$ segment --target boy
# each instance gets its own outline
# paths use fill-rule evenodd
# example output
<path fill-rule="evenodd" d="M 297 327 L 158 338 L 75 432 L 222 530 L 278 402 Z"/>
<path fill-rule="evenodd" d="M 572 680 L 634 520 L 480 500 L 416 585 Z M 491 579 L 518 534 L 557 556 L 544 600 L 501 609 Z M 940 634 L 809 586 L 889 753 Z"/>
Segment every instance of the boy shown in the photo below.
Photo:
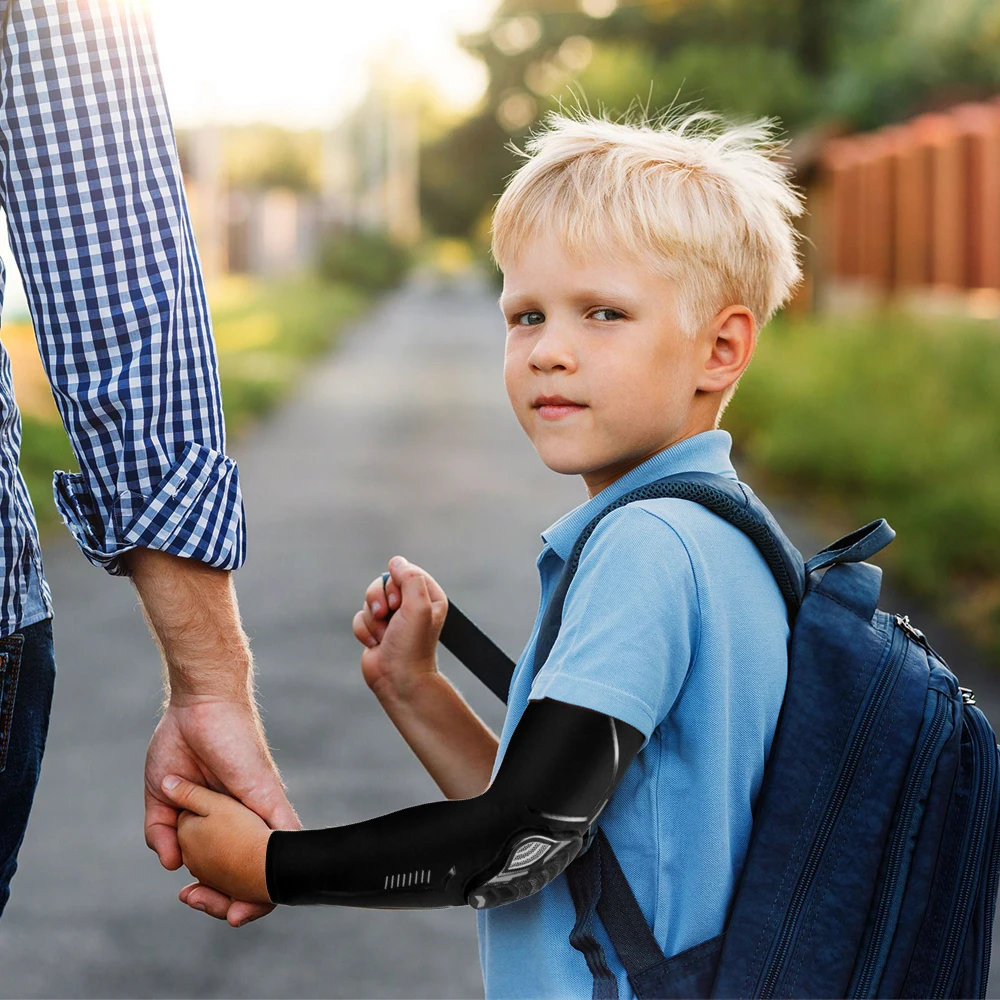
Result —
<path fill-rule="evenodd" d="M 606 504 L 645 483 L 679 472 L 709 472 L 736 479 L 719 418 L 752 354 L 758 329 L 782 303 L 799 276 L 791 218 L 801 207 L 780 166 L 766 155 L 767 127 L 762 123 L 721 130 L 703 116 L 654 127 L 552 115 L 497 205 L 492 250 L 505 278 L 501 305 L 507 324 L 505 383 L 516 415 L 544 462 L 556 472 L 582 475 L 590 499 L 543 533 L 540 616 L 511 682 L 508 713 L 499 743 L 436 668 L 434 652 L 448 602 L 433 578 L 398 556 L 389 563 L 391 582 L 374 581 L 354 622 L 366 683 L 449 800 L 328 831 L 274 832 L 235 801 L 178 780 L 165 789 L 185 812 L 178 828 L 185 862 L 198 879 L 240 899 L 380 906 L 472 904 L 480 909 L 480 950 L 487 996 L 590 996 L 593 981 L 588 962 L 569 940 L 576 918 L 563 870 L 581 849 L 584 833 L 597 815 L 661 949 L 669 956 L 720 934 L 748 845 L 751 816 L 785 689 L 788 629 L 784 602 L 762 557 L 742 533 L 695 503 L 670 498 L 632 503 L 605 516 L 586 543 L 566 598 L 558 636 L 536 677 L 532 664 L 542 616 L 578 534 Z M 617 956 L 600 926 L 594 929 L 621 997 L 633 995 Z"/>

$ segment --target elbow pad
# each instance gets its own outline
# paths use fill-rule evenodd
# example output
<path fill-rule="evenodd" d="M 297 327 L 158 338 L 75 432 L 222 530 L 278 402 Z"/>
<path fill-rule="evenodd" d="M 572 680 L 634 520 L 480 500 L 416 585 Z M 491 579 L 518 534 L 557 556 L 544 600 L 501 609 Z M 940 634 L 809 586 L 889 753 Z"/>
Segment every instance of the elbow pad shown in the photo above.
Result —
<path fill-rule="evenodd" d="M 550 700 L 529 703 L 514 733 L 493 783 L 482 795 L 469 799 L 429 803 L 349 826 L 315 831 L 274 831 L 268 842 L 266 870 L 269 896 L 276 903 L 321 903 L 388 908 L 419 908 L 469 904 L 477 908 L 496 906 L 536 892 L 562 872 L 588 846 L 591 829 L 644 740 L 638 730 L 600 713 Z"/>

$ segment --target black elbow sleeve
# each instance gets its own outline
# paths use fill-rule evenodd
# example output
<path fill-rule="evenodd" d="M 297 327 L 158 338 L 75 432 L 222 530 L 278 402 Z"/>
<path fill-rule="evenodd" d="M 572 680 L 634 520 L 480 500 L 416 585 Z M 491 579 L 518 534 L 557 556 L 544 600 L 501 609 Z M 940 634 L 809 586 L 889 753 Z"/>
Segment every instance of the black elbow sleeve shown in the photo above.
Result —
<path fill-rule="evenodd" d="M 489 866 L 509 821 L 495 803 L 484 802 L 482 796 L 475 799 L 427 803 L 352 825 L 321 830 L 272 832 L 268 842 L 266 868 L 268 893 L 273 902 L 291 904 L 319 903 L 380 908 L 416 908 L 464 905 L 464 885 L 473 872 Z"/>
<path fill-rule="evenodd" d="M 269 838 L 266 866 L 268 892 L 273 902 L 295 904 L 321 903 L 388 908 L 421 908 L 469 904 L 479 908 L 502 904 L 537 891 L 563 871 L 588 843 L 590 829 L 643 741 L 641 733 L 602 714 L 548 700 L 530 703 L 514 733 L 491 788 L 476 798 L 429 803 L 349 826 L 313 831 L 275 831 Z"/>

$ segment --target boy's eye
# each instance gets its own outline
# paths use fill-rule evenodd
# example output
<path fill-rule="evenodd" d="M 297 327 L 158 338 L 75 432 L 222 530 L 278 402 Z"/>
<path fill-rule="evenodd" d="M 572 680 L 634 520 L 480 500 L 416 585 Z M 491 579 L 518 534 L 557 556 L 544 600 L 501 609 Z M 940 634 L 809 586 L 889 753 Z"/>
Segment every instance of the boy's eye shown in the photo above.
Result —
<path fill-rule="evenodd" d="M 608 307 L 603 307 L 594 311 L 591 316 L 603 322 L 612 321 L 619 319 L 624 318 L 624 314 L 614 308 Z"/>
<path fill-rule="evenodd" d="M 538 325 L 544 321 L 544 314 L 539 311 L 528 311 L 518 314 L 514 318 L 514 325 Z"/>

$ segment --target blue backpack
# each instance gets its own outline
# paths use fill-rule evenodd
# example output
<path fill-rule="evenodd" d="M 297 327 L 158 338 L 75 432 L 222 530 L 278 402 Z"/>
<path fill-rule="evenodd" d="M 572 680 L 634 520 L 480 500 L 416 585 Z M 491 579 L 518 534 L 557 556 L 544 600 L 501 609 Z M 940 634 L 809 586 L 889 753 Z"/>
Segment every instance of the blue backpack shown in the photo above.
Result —
<path fill-rule="evenodd" d="M 575 544 L 540 627 L 534 670 L 540 669 L 556 640 L 565 597 L 584 546 L 602 517 L 627 503 L 664 496 L 700 503 L 748 535 L 767 561 L 786 601 L 792 630 L 786 692 L 753 821 L 750 846 L 723 934 L 672 957 L 662 954 L 602 830 L 593 829 L 589 848 L 565 871 L 578 916 L 569 941 L 582 952 L 594 977 L 593 1000 L 618 998 L 617 984 L 592 929 L 600 918 L 640 1000 L 681 997 L 985 997 L 1000 861 L 995 844 L 1000 792 L 996 737 L 974 700 L 908 619 L 877 610 L 882 570 L 865 562 L 895 537 L 885 519 L 870 524 L 835 542 L 805 563 L 767 510 L 745 484 L 709 474 L 691 473 L 658 480 L 620 497 L 592 520 Z M 505 701 L 514 664 L 452 604 L 441 641 Z"/>

